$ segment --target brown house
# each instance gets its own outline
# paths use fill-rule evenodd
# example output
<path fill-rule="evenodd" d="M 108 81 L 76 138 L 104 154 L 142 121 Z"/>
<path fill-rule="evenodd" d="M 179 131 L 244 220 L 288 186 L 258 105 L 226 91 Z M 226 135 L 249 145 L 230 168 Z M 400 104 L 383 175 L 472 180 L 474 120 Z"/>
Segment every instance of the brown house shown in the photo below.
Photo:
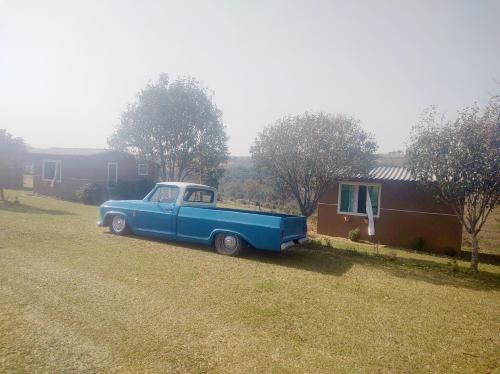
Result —
<path fill-rule="evenodd" d="M 411 248 L 416 238 L 423 238 L 426 249 L 439 253 L 450 253 L 461 248 L 462 230 L 461 225 L 457 217 L 449 206 L 435 201 L 431 192 L 422 189 L 412 177 L 407 169 L 400 167 L 378 167 L 370 171 L 368 178 L 353 178 L 338 183 L 320 198 L 318 209 L 318 233 L 321 234 L 346 238 L 350 229 L 361 228 L 361 239 L 382 244 Z M 374 218 L 375 236 L 368 236 L 368 223 L 366 211 L 366 196 L 369 192 Z"/>
<path fill-rule="evenodd" d="M 84 185 L 90 183 L 97 183 L 107 190 L 111 190 L 120 181 L 138 181 L 144 179 L 158 180 L 158 171 L 154 165 L 139 161 L 131 154 L 103 149 L 52 148 L 47 149 L 31 149 L 28 154 L 28 162 L 33 163 L 33 189 L 34 193 L 62 198 L 68 200 L 77 200 L 76 191 Z"/>

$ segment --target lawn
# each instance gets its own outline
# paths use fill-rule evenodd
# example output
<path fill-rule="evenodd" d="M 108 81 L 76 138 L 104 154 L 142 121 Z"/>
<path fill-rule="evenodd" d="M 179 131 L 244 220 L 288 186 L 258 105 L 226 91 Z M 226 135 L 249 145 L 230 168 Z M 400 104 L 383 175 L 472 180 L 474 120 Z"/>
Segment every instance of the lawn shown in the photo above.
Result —
<path fill-rule="evenodd" d="M 480 273 L 476 278 L 464 272 L 468 264 L 460 261 L 455 264 L 444 258 L 385 248 L 376 256 L 369 247 L 338 240 L 329 248 L 316 245 L 282 254 L 249 251 L 241 258 L 219 256 L 209 248 L 112 235 L 95 226 L 97 208 L 34 196 L 25 191 L 8 191 L 7 195 L 19 197 L 20 204 L 0 204 L 0 372 L 148 371 L 183 372 L 498 372 L 500 365 L 500 266 L 480 265 Z"/>

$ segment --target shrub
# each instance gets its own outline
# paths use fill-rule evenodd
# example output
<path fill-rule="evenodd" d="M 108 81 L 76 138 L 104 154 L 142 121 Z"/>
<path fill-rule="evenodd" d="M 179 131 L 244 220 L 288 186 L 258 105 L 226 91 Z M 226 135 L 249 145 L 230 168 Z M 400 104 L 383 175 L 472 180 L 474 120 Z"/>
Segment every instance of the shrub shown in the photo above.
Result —
<path fill-rule="evenodd" d="M 104 200 L 104 190 L 101 184 L 94 183 L 89 183 L 84 185 L 76 191 L 76 195 L 79 200 L 83 203 L 89 205 L 97 205 L 101 204 Z"/>
<path fill-rule="evenodd" d="M 422 237 L 418 237 L 414 239 L 411 244 L 411 248 L 415 250 L 416 251 L 423 251 L 425 246 L 425 241 Z"/>
<path fill-rule="evenodd" d="M 355 242 L 359 241 L 360 237 L 360 229 L 358 228 L 357 228 L 350 230 L 348 233 L 348 239 Z"/>
<path fill-rule="evenodd" d="M 450 267 L 452 272 L 459 272 L 460 270 L 460 266 L 458 264 L 457 260 L 453 258 L 448 263 L 448 264 Z"/>
<path fill-rule="evenodd" d="M 155 184 L 153 180 L 143 179 L 145 180 L 133 181 L 118 181 L 118 182 L 113 189 L 109 191 L 109 198 L 117 200 L 122 200 L 141 199 L 145 197 L 147 193 L 151 191 Z"/>
<path fill-rule="evenodd" d="M 456 250 L 448 247 L 444 249 L 444 254 L 447 256 L 451 257 L 455 257 L 459 256 L 459 251 Z"/>

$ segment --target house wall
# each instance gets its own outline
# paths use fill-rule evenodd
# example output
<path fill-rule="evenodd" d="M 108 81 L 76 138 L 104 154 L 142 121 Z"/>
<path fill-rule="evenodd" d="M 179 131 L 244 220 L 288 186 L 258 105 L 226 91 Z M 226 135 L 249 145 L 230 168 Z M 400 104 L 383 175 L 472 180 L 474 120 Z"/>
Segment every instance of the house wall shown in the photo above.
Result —
<path fill-rule="evenodd" d="M 338 185 L 327 192 L 320 200 L 318 207 L 318 226 L 317 230 L 319 234 L 342 237 L 346 238 L 349 231 L 357 227 L 361 228 L 361 239 L 388 245 L 410 248 L 413 241 L 419 237 L 424 238 L 427 249 L 440 253 L 447 253 L 451 250 L 457 250 L 461 248 L 462 230 L 461 225 L 449 206 L 435 201 L 431 193 L 422 189 L 414 182 L 381 181 L 380 216 L 374 219 L 376 236 L 370 238 L 367 233 L 368 224 L 364 221 L 364 217 L 337 213 L 338 203 Z M 344 217 L 350 217 L 347 223 Z"/>
<path fill-rule="evenodd" d="M 107 187 L 108 167 L 108 163 L 115 162 L 118 164 L 118 181 L 135 181 L 143 179 L 151 179 L 156 180 L 158 176 L 157 169 L 150 165 L 148 176 L 138 176 L 138 162 L 135 157 L 129 154 L 117 152 L 107 152 L 105 153 L 89 156 L 63 155 L 57 155 L 43 154 L 31 155 L 31 160 L 34 165 L 33 188 L 34 192 L 39 194 L 58 197 L 67 200 L 77 200 L 76 191 L 84 185 L 88 183 L 99 183 Z M 43 160 L 61 160 L 61 182 L 56 181 L 52 186 L 52 181 L 42 181 L 42 172 Z"/>

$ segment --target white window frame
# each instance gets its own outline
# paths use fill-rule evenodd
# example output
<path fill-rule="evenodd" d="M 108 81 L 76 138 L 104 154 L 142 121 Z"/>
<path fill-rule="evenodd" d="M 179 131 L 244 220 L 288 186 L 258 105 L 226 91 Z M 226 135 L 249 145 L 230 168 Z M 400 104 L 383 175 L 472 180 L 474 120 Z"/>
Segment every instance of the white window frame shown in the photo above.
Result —
<path fill-rule="evenodd" d="M 358 203 L 359 186 L 364 186 L 368 187 L 372 186 L 376 186 L 379 188 L 378 201 L 378 211 L 374 218 L 379 218 L 381 209 L 381 201 L 382 185 L 379 183 L 375 183 L 353 182 L 345 181 L 339 183 L 338 192 L 337 214 L 359 216 L 367 217 L 367 214 L 363 213 L 351 212 L 347 212 L 341 211 L 341 194 L 343 185 L 353 185 L 357 186 L 356 191 L 355 204 L 355 211 L 357 211 L 358 207 L 357 205 Z"/>
<path fill-rule="evenodd" d="M 116 167 L 115 184 L 117 184 L 118 180 L 118 163 L 116 162 L 108 162 L 107 167 L 107 185 L 108 189 L 113 187 L 110 186 L 110 165 L 115 165 Z"/>
<path fill-rule="evenodd" d="M 45 177 L 45 164 L 49 162 L 53 162 L 57 164 L 55 165 L 59 164 L 59 178 L 54 181 L 57 182 L 61 182 L 62 180 L 62 162 L 61 160 L 45 159 L 43 160 L 42 161 L 42 180 L 45 181 L 51 182 L 55 179 L 49 179 Z M 55 175 L 57 175 L 57 167 L 56 165 Z"/>
<path fill-rule="evenodd" d="M 138 175 L 141 176 L 147 176 L 149 175 L 148 164 L 146 163 L 139 163 L 138 166 Z M 144 166 L 145 170 L 145 172 L 141 173 L 141 166 Z"/>

